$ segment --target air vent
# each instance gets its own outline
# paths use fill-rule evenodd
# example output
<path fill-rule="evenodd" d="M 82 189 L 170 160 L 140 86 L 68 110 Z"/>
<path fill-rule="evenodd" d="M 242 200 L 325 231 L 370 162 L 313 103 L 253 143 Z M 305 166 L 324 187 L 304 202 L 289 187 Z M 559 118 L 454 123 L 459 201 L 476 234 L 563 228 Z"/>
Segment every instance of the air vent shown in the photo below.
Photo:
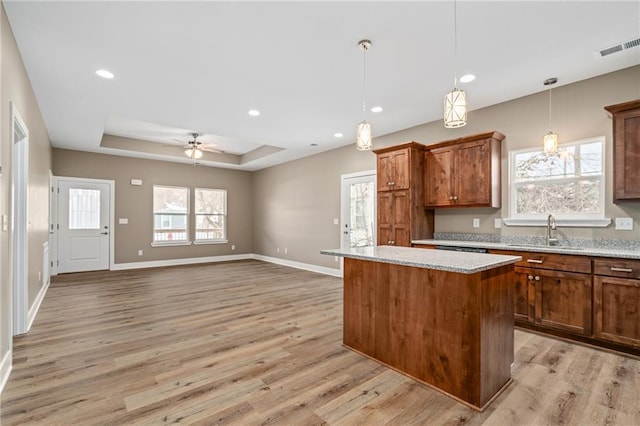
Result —
<path fill-rule="evenodd" d="M 595 52 L 596 56 L 600 57 L 604 57 L 624 50 L 640 46 L 640 38 L 638 38 L 625 41 L 620 43 L 600 50 Z"/>

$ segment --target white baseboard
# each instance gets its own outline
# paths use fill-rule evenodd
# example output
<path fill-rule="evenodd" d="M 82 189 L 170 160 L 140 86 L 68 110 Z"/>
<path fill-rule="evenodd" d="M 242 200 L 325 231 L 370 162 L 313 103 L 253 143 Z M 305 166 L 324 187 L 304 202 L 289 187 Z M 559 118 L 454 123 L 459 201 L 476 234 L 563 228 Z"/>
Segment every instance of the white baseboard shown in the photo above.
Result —
<path fill-rule="evenodd" d="M 3 390 L 9 378 L 12 368 L 11 359 L 12 361 L 12 351 L 9 349 L 4 355 L 0 364 L 0 395 Z"/>
<path fill-rule="evenodd" d="M 40 307 L 51 282 L 50 278 L 46 277 L 45 280 L 46 281 L 38 293 L 34 302 L 28 312 L 27 323 L 27 327 L 25 333 L 29 331 L 36 317 L 38 311 Z"/>
<path fill-rule="evenodd" d="M 287 266 L 295 268 L 319 273 L 333 276 L 338 277 L 342 277 L 342 272 L 340 269 L 336 269 L 310 264 L 299 262 L 278 258 L 273 257 L 254 254 L 252 259 L 260 260 L 280 265 Z"/>
<path fill-rule="evenodd" d="M 182 265 L 204 263 L 219 262 L 239 260 L 253 259 L 253 254 L 240 254 L 238 255 L 231 255 L 215 256 L 191 258 L 174 259 L 154 261 L 137 262 L 127 263 L 118 263 L 111 266 L 110 270 L 121 270 L 136 269 L 157 267 Z"/>

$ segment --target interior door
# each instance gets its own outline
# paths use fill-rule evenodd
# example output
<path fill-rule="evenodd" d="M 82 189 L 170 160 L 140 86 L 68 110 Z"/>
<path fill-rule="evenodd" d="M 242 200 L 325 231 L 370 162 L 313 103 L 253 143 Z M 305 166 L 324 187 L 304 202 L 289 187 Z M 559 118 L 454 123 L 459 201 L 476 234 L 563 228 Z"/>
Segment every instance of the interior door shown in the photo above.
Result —
<path fill-rule="evenodd" d="M 346 248 L 369 246 L 376 244 L 375 235 L 375 205 L 376 201 L 375 174 L 370 174 L 362 176 L 343 178 L 342 185 L 342 194 L 343 198 L 342 205 L 342 235 L 341 247 Z"/>
<path fill-rule="evenodd" d="M 110 216 L 110 185 L 106 183 L 60 178 L 58 189 L 58 273 L 104 270 L 109 269 L 110 243 Z"/>

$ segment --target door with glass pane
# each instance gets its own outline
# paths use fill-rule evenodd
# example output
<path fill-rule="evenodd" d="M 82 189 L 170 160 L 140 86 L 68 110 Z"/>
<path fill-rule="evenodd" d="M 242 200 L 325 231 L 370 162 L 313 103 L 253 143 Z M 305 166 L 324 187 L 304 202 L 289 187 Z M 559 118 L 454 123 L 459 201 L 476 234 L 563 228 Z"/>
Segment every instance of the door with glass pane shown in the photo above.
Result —
<path fill-rule="evenodd" d="M 376 201 L 375 174 L 367 174 L 350 177 L 348 176 L 343 176 L 342 183 L 342 203 L 341 248 L 348 248 L 370 246 L 375 245 L 376 238 L 375 237 L 375 207 Z"/>
<path fill-rule="evenodd" d="M 104 270 L 109 269 L 110 240 L 109 217 L 110 187 L 108 183 L 59 179 L 58 208 L 58 273 Z"/>

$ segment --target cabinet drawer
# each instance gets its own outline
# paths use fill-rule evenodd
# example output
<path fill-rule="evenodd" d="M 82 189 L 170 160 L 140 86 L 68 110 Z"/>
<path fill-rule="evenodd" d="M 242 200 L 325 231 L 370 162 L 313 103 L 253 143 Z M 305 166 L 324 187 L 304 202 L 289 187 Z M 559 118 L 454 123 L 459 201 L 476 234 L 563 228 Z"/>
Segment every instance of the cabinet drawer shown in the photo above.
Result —
<path fill-rule="evenodd" d="M 489 253 L 498 254 L 504 254 L 523 257 L 521 261 L 514 264 L 517 266 L 556 270 L 561 271 L 570 272 L 591 273 L 591 261 L 589 257 L 549 253 L 528 252 L 504 250 L 490 250 Z"/>
<path fill-rule="evenodd" d="M 594 274 L 599 275 L 619 277 L 640 279 L 640 260 L 608 258 L 596 258 L 593 262 Z"/>

